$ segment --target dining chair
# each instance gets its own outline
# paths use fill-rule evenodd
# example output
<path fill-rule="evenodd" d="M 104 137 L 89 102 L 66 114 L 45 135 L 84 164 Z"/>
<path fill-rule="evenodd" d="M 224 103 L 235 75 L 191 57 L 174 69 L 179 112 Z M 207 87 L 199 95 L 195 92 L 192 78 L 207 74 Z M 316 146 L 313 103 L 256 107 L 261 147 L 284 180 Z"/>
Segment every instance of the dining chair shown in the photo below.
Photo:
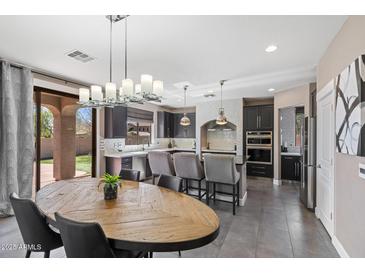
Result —
<path fill-rule="evenodd" d="M 183 179 L 179 177 L 167 175 L 160 175 L 157 185 L 160 187 L 168 188 L 177 192 L 180 192 L 182 189 L 182 183 Z M 153 256 L 153 254 L 151 251 L 149 255 L 152 259 Z M 178 251 L 179 257 L 181 257 L 181 251 Z"/>
<path fill-rule="evenodd" d="M 139 257 L 144 256 L 144 252 L 135 252 L 123 250 L 112 249 L 108 240 L 100 224 L 93 222 L 91 223 L 79 222 L 68 219 L 62 216 L 57 211 L 55 214 L 57 226 L 59 228 L 64 245 L 66 256 L 69 258 L 117 258 L 115 257 L 124 258 Z"/>
<path fill-rule="evenodd" d="M 183 179 L 179 177 L 167 175 L 163 175 L 162 173 L 159 178 L 157 184 L 158 186 L 166 188 L 179 192 L 182 190 L 182 183 Z"/>
<path fill-rule="evenodd" d="M 62 240 L 60 235 L 50 228 L 45 215 L 39 210 L 37 206 L 32 200 L 28 199 L 19 198 L 16 193 L 11 193 L 10 197 L 10 201 L 14 211 L 17 222 L 23 238 L 25 244 L 29 247 L 35 247 L 31 249 L 27 249 L 26 254 L 26 258 L 30 258 L 31 252 L 44 252 L 44 257 L 49 259 L 50 255 L 50 251 L 63 246 Z"/>
<path fill-rule="evenodd" d="M 176 175 L 183 179 L 185 183 L 185 188 L 186 194 L 189 194 L 189 189 L 198 189 L 198 195 L 190 194 L 196 196 L 201 200 L 205 193 L 202 193 L 202 182 L 205 177 L 204 171 L 200 161 L 199 156 L 194 153 L 187 153 L 182 152 L 178 153 L 175 153 L 173 158 Z M 195 182 L 195 186 L 190 184 Z"/>
<path fill-rule="evenodd" d="M 139 182 L 140 180 L 140 172 L 139 170 L 127 169 L 121 169 L 120 173 L 119 175 L 121 179 L 126 180 L 135 181 Z"/>
<path fill-rule="evenodd" d="M 235 215 L 236 211 L 236 205 L 239 205 L 239 185 L 240 175 L 237 171 L 235 161 L 235 156 L 231 155 L 208 154 L 204 154 L 204 165 L 206 180 L 206 191 L 207 193 L 206 198 L 206 202 L 209 206 L 209 201 L 212 196 L 215 202 L 216 198 L 216 185 L 219 184 L 229 185 L 233 188 L 231 193 L 221 192 L 223 194 L 227 194 L 232 195 L 233 215 Z M 210 184 L 213 184 L 213 193 L 211 196 L 209 191 Z"/>
<path fill-rule="evenodd" d="M 168 175 L 175 176 L 175 172 L 172 157 L 170 153 L 169 152 L 159 151 L 151 151 L 149 152 L 148 153 L 148 159 L 152 174 L 152 183 L 155 184 L 155 178 L 161 175 Z"/>

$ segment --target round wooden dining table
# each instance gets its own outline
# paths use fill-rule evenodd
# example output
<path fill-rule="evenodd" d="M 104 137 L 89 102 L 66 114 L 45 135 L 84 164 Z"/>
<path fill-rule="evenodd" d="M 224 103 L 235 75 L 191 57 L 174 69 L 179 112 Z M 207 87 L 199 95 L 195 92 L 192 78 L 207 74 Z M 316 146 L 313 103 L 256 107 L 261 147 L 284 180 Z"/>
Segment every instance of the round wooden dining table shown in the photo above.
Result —
<path fill-rule="evenodd" d="M 82 180 L 59 181 L 41 188 L 36 195 L 36 203 L 42 212 L 47 216 L 50 224 L 57 228 L 54 213 L 58 212 L 65 217 L 79 222 L 96 222 L 100 224 L 111 244 L 115 248 L 139 251 L 158 252 L 185 250 L 201 247 L 211 242 L 218 236 L 220 224 L 219 219 L 215 212 L 205 204 L 185 194 L 176 192 L 162 187 L 145 183 L 129 181 L 122 181 L 121 186 L 118 191 L 118 199 L 105 201 L 102 186 L 98 188 L 98 180 L 93 178 Z"/>

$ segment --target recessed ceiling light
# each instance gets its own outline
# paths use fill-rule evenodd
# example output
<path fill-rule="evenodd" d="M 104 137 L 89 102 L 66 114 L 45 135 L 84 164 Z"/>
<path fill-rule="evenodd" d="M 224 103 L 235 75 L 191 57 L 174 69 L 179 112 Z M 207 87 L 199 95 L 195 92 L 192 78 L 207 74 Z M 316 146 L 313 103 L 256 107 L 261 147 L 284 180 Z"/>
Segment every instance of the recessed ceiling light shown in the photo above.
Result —
<path fill-rule="evenodd" d="M 214 91 L 213 90 L 209 90 L 208 93 L 214 93 Z"/>
<path fill-rule="evenodd" d="M 274 92 L 276 90 L 274 88 L 270 88 L 269 87 L 268 92 Z"/>
<path fill-rule="evenodd" d="M 279 48 L 275 45 L 274 44 L 270 45 L 264 50 L 269 53 L 270 53 L 275 51 Z"/>

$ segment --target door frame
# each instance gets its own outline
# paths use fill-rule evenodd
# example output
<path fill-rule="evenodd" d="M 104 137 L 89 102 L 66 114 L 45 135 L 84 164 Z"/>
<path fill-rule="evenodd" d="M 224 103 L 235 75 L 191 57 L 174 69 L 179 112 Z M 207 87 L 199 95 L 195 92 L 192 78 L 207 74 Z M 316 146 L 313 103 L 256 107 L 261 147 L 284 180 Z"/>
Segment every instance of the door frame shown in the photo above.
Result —
<path fill-rule="evenodd" d="M 333 119 L 331 122 L 333 126 L 332 132 L 333 144 L 331 152 L 332 154 L 332 168 L 331 172 L 332 176 L 331 202 L 330 200 L 331 208 L 331 222 L 328 223 L 329 227 L 324 224 L 325 227 L 331 238 L 335 235 L 335 175 L 335 154 L 336 150 L 335 145 L 335 140 L 336 136 L 335 131 L 336 122 L 335 111 L 336 102 L 335 89 L 335 80 L 331 80 L 330 82 L 325 85 L 322 89 L 317 92 L 316 99 L 317 107 L 316 105 L 317 115 L 317 121 L 316 125 L 317 129 L 316 139 L 317 147 L 316 155 L 317 161 L 318 166 L 318 147 L 319 133 L 318 128 L 319 122 L 318 124 L 319 108 L 319 102 L 326 97 L 331 97 L 332 105 L 331 110 L 333 114 Z M 321 211 L 318 207 L 318 182 L 316 182 L 316 201 L 315 214 L 318 219 L 319 218 L 323 224 L 324 220 Z M 317 181 L 319 177 L 318 174 L 316 174 Z M 316 173 L 318 173 L 318 167 L 317 169 Z"/>
<path fill-rule="evenodd" d="M 40 161 L 41 153 L 41 139 L 40 135 L 41 131 L 40 121 L 41 113 L 41 104 L 42 106 L 41 97 L 41 93 L 56 95 L 71 98 L 78 99 L 79 97 L 78 95 L 67 93 L 38 86 L 34 86 L 33 90 L 34 94 L 35 102 L 34 100 L 36 111 L 35 113 L 36 117 L 36 126 L 35 133 L 36 131 L 35 142 L 35 160 L 36 164 L 35 173 L 35 192 L 39 191 L 41 184 L 41 171 L 40 169 L 41 165 Z M 97 139 L 96 141 L 97 133 L 97 114 L 96 109 L 92 109 L 92 156 L 91 177 L 96 177 L 96 169 L 97 161 L 96 157 L 97 151 Z"/>

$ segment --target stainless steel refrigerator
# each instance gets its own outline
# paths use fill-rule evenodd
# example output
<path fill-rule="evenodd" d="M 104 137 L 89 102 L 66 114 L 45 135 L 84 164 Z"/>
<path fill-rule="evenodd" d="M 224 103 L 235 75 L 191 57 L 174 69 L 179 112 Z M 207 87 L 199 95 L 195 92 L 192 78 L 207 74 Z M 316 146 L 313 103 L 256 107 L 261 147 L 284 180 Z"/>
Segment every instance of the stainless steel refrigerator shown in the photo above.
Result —
<path fill-rule="evenodd" d="M 302 165 L 302 176 L 300 186 L 300 198 L 302 202 L 307 208 L 311 209 L 315 209 L 316 199 L 316 118 L 312 117 L 305 117 L 303 122 L 302 131 L 302 144 L 301 151 L 302 157 L 301 161 Z"/>

